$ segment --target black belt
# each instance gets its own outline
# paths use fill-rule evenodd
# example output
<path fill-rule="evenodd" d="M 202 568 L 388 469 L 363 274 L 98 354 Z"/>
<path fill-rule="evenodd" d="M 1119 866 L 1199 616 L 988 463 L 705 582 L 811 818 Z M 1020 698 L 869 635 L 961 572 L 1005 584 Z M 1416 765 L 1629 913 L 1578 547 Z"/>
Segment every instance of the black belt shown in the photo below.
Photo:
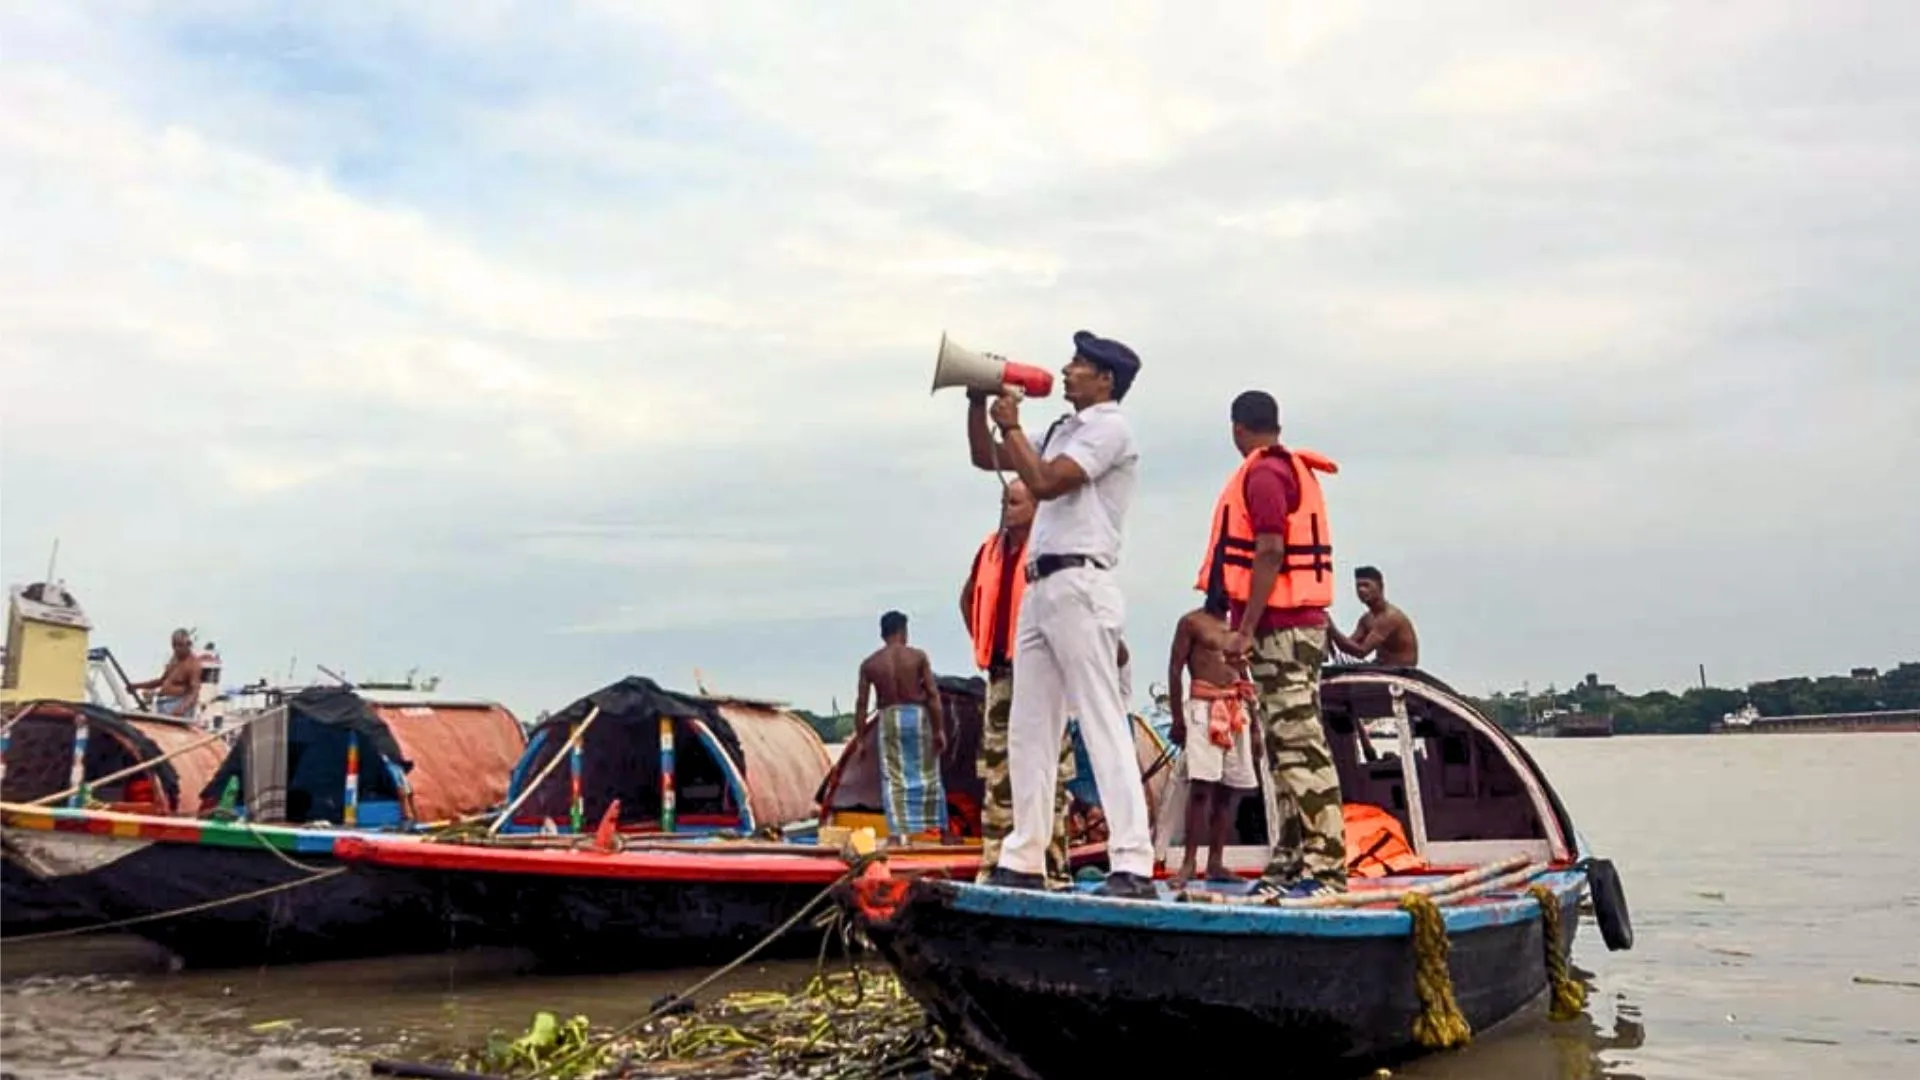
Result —
<path fill-rule="evenodd" d="M 1027 565 L 1025 572 L 1026 580 L 1030 584 L 1061 570 L 1072 567 L 1090 567 L 1103 570 L 1107 568 L 1095 557 L 1076 554 L 1065 554 L 1059 555 L 1050 554 L 1039 556 Z"/>

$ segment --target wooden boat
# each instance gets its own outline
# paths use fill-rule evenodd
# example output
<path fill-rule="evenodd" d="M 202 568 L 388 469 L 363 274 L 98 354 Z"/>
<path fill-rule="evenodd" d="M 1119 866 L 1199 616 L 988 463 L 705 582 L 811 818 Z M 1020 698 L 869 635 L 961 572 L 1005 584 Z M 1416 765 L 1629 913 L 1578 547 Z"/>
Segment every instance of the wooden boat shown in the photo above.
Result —
<path fill-rule="evenodd" d="M 1610 863 L 1593 857 L 1543 773 L 1514 740 L 1447 686 L 1417 672 L 1346 666 L 1326 669 L 1322 687 L 1325 722 L 1346 800 L 1382 807 L 1400 822 L 1416 860 L 1395 873 L 1353 878 L 1349 901 L 1251 902 L 1247 880 L 1175 891 L 1162 881 L 1160 900 L 1114 900 L 1084 892 L 1054 894 L 924 878 L 901 881 L 879 866 L 837 892 L 842 908 L 947 1033 L 1005 1071 L 1026 1080 L 1143 1073 L 1191 1064 L 1194 1046 L 1259 1046 L 1287 1076 L 1352 1075 L 1458 1041 L 1517 1015 L 1551 993 L 1559 1014 L 1579 1011 L 1565 965 L 1578 924 L 1580 895 L 1589 891 L 1608 947 L 1632 946 L 1624 897 Z M 1365 725 L 1383 716 L 1394 720 L 1398 751 L 1370 752 Z"/>
<path fill-rule="evenodd" d="M 40 878 L 54 881 L 107 921 L 135 920 L 126 929 L 170 949 L 188 967 L 231 966 L 413 952 L 484 940 L 481 929 L 444 907 L 438 894 L 403 875 L 347 874 L 332 856 L 335 840 L 361 830 L 413 831 L 498 804 L 525 736 L 515 718 L 498 704 L 335 688 L 309 688 L 292 695 L 278 709 L 250 722 L 202 786 L 179 789 L 177 810 L 190 798 L 205 819 L 108 809 L 46 808 L 0 802 L 6 860 Z"/>
<path fill-rule="evenodd" d="M 373 837 L 342 838 L 335 850 L 344 861 L 438 880 L 453 908 L 486 914 L 506 936 L 557 968 L 638 968 L 725 961 L 764 938 L 846 874 L 849 844 L 885 844 L 897 873 L 972 877 L 978 865 L 980 779 L 974 766 L 985 694 L 981 680 L 940 679 L 952 731 L 941 769 L 953 825 L 946 835 L 890 836 L 880 796 L 880 760 L 873 726 L 855 735 L 829 772 L 823 746 L 809 725 L 775 703 L 686 694 L 635 676 L 588 695 L 549 719 L 533 736 L 515 777 L 518 825 L 553 824 L 554 835 L 520 833 L 491 839 L 453 835 L 435 843 L 414 844 Z M 529 792 L 529 781 L 566 748 L 572 730 L 584 730 L 580 753 Z M 766 955 L 798 955 L 819 948 L 818 936 L 795 933 L 769 946 Z M 1165 745 L 1141 722 L 1140 755 L 1151 763 Z M 1082 864 L 1103 860 L 1105 848 L 1095 840 L 1074 848 Z M 593 831 L 571 832 L 574 821 Z"/>
<path fill-rule="evenodd" d="M 80 806 L 85 799 L 116 811 L 157 816 L 189 815 L 198 804 L 199 792 L 217 770 L 228 747 L 188 721 L 163 716 L 115 710 L 88 703 L 44 699 L 23 702 L 11 709 L 0 753 L 5 772 L 0 784 L 0 802 L 37 803 L 71 792 L 55 805 Z M 37 873 L 27 868 L 32 851 L 16 849 L 6 834 L 0 836 L 0 938 L 77 926 L 102 920 L 86 889 L 68 888 L 57 872 Z M 124 775 L 132 766 L 158 760 L 154 767 L 134 775 Z"/>

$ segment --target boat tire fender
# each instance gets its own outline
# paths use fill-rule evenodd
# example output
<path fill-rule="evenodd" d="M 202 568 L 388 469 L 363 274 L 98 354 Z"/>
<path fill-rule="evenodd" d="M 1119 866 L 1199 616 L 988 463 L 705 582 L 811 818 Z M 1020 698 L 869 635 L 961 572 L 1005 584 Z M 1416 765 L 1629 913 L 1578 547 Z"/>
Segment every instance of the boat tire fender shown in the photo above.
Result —
<path fill-rule="evenodd" d="M 1587 868 L 1588 883 L 1596 920 L 1607 948 L 1611 951 L 1623 951 L 1632 949 L 1634 938 L 1628 905 L 1618 872 L 1610 860 L 1596 858 L 1589 861 Z"/>

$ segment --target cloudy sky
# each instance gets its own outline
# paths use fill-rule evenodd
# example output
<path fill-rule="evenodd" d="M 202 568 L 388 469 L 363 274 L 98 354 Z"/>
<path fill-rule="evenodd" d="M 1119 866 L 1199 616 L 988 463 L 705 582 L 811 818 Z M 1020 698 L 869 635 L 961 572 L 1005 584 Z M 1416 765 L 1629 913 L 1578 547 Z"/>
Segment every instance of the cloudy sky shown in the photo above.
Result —
<path fill-rule="evenodd" d="M 44 3 L 0 3 L 0 554 L 9 583 L 38 578 L 58 536 L 59 569 L 135 676 L 157 673 L 173 625 L 192 625 L 221 645 L 231 682 L 323 664 L 365 677 L 422 669 L 531 717 L 627 672 L 821 706 L 848 701 L 882 609 L 902 607 L 942 671 L 969 667 L 955 598 L 973 548 L 994 522 L 998 482 L 966 465 L 961 396 L 926 392 L 939 335 L 1057 368 L 1082 327 L 1129 342 L 1146 365 L 1129 404 L 1144 458 L 1122 569 L 1143 690 L 1191 593 L 1211 501 L 1234 463 L 1224 413 L 1237 391 L 1262 386 L 1282 398 L 1288 438 L 1341 461 L 1329 491 L 1342 570 L 1375 562 L 1422 631 L 1426 667 L 1472 691 L 1601 675 L 1628 688 L 1743 680 L 1920 658 L 1920 304 L 1920 8 L 1904 3 L 1585 4 L 835 3 Z"/>

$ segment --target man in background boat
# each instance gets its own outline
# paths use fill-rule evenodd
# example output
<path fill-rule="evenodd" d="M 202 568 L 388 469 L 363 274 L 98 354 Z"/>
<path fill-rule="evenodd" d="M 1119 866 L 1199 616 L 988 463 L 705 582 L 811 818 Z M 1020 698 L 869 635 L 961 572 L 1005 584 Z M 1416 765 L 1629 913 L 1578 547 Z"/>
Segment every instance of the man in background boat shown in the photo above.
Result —
<path fill-rule="evenodd" d="M 1026 552 L 1035 503 L 1024 482 L 1014 479 L 1002 488 L 1000 526 L 981 543 L 961 595 L 961 613 L 974 647 L 975 665 L 987 674 L 985 709 L 976 768 L 984 786 L 981 813 L 982 850 L 976 881 L 987 881 L 1013 825 L 1012 793 L 1008 762 L 1008 729 L 1012 692 L 1012 654 L 1019 607 L 1024 593 Z M 1054 832 L 1046 850 L 1045 875 L 1049 888 L 1070 888 L 1068 817 L 1071 796 L 1066 783 L 1076 776 L 1071 741 L 1062 737 Z M 984 430 L 986 394 L 969 390 L 972 408 Z"/>
<path fill-rule="evenodd" d="M 1314 451 L 1281 446 L 1279 404 L 1270 394 L 1252 389 L 1239 395 L 1230 406 L 1231 436 L 1242 460 L 1221 492 L 1213 512 L 1209 545 L 1195 587 L 1208 595 L 1224 595 L 1232 628 L 1223 646 L 1230 663 L 1248 658 L 1265 732 L 1265 747 L 1280 816 L 1279 834 L 1257 890 L 1268 896 L 1304 896 L 1323 890 L 1345 891 L 1347 884 L 1343 812 L 1339 782 L 1321 721 L 1319 677 L 1327 652 L 1328 610 L 1333 600 L 1332 544 L 1318 473 L 1336 473 L 1338 465 Z"/>
<path fill-rule="evenodd" d="M 153 713 L 184 718 L 192 715 L 197 705 L 202 678 L 201 661 L 193 651 L 191 635 L 185 628 L 174 630 L 171 640 L 172 654 L 159 678 L 131 684 L 129 689 L 137 693 L 153 690 L 148 707 Z"/>
<path fill-rule="evenodd" d="M 1356 594 L 1368 611 L 1359 618 L 1352 637 L 1343 634 L 1334 626 L 1329 632 L 1336 648 L 1343 654 L 1362 660 L 1377 652 L 1374 662 L 1387 666 L 1417 667 L 1419 657 L 1418 638 L 1410 618 L 1400 609 L 1386 600 L 1382 573 L 1373 566 L 1362 566 L 1355 571 Z"/>
<path fill-rule="evenodd" d="M 1230 881 L 1234 879 L 1224 862 L 1224 848 L 1242 796 L 1258 790 L 1249 720 L 1256 687 L 1234 670 L 1221 649 L 1229 633 L 1225 596 L 1209 595 L 1202 607 L 1186 614 L 1178 621 L 1169 655 L 1168 690 L 1172 742 L 1182 747 L 1189 792 L 1185 831 L 1185 857 L 1175 880 L 1176 888 L 1195 877 L 1197 849 L 1203 842 L 1208 848 L 1207 880 Z M 1191 677 L 1191 692 L 1182 692 L 1186 677 Z"/>
<path fill-rule="evenodd" d="M 879 620 L 883 645 L 861 663 L 856 698 L 856 733 L 869 723 L 878 724 L 883 796 L 890 833 L 945 832 L 947 813 L 940 764 L 947 743 L 941 698 L 927 653 L 908 644 L 908 618 L 902 611 L 887 611 Z M 876 699 L 874 713 L 867 711 L 870 694 Z"/>
<path fill-rule="evenodd" d="M 1009 461 L 1038 503 L 1030 534 L 1026 589 L 1016 629 L 1008 754 L 1015 822 L 989 881 L 1011 887 L 1042 888 L 1059 778 L 1056 754 L 1069 713 L 1077 717 L 1108 827 L 1109 876 L 1100 891 L 1112 897 L 1152 898 L 1153 854 L 1144 791 L 1120 684 L 1118 659 L 1125 601 L 1115 575 L 1128 510 L 1137 486 L 1138 453 L 1130 425 L 1120 407 L 1140 368 L 1139 357 L 1123 344 L 1082 331 L 1074 335 L 1075 354 L 1063 369 L 1063 395 L 1075 411 L 1056 422 L 1035 448 L 1021 428 L 1018 391 L 999 394 L 989 411 L 1002 436 L 998 444 L 969 424 L 974 463 L 991 470 L 999 460 Z"/>

